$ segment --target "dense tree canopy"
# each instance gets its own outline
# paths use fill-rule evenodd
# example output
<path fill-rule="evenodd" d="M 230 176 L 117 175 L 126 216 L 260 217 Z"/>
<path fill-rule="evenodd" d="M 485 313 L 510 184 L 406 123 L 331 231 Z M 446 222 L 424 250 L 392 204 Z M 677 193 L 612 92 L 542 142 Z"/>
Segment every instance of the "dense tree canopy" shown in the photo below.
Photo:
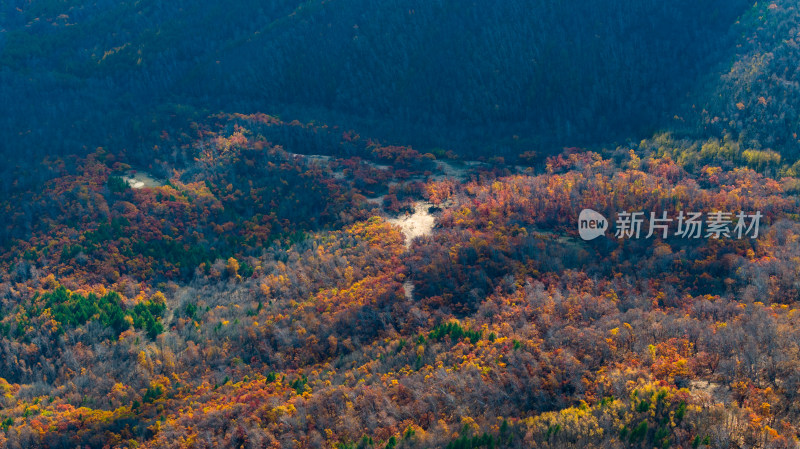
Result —
<path fill-rule="evenodd" d="M 730 139 L 697 142 L 660 135 L 634 146 L 591 152 L 570 147 L 535 169 L 493 162 L 469 164 L 367 139 L 349 131 L 289 122 L 261 114 L 216 116 L 192 125 L 191 162 L 137 188 L 124 155 L 99 150 L 82 159 L 50 159 L 56 177 L 36 190 L 15 193 L 0 204 L 11 216 L 3 235 L 0 322 L 0 443 L 12 447 L 391 447 L 730 447 L 792 447 L 798 435 L 796 314 L 800 300 L 796 180 L 780 165 L 748 164 Z M 609 217 L 622 210 L 690 211 L 761 211 L 762 227 L 757 239 L 617 239 L 611 236 L 584 243 L 577 235 L 577 213 L 587 206 Z M 422 208 L 436 219 L 432 231 L 409 242 L 393 222 Z M 298 149 L 319 148 L 334 156 L 302 156 L 288 151 L 265 137 Z M 166 145 L 179 145 L 180 138 L 162 137 Z"/>
<path fill-rule="evenodd" d="M 305 1 L 7 0 L 0 7 L 0 299 L 0 448 L 569 448 L 796 448 L 800 439 L 800 140 L 798 136 L 798 6 L 792 1 L 521 0 L 499 1 Z M 724 217 L 759 216 L 758 231 L 689 238 L 674 229 L 636 238 L 613 230 L 620 213 L 641 213 L 643 230 L 662 217 Z M 584 208 L 610 220 L 605 236 L 584 241 L 576 225 Z"/>

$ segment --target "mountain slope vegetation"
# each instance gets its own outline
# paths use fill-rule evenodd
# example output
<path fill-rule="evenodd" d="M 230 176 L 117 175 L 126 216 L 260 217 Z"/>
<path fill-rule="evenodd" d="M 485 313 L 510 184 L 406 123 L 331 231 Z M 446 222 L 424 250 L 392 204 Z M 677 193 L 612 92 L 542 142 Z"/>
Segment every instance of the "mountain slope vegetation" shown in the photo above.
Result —
<path fill-rule="evenodd" d="M 509 157 L 526 150 L 550 152 L 566 144 L 590 144 L 650 134 L 669 125 L 680 107 L 695 101 L 686 96 L 734 55 L 736 19 L 748 11 L 749 2 L 618 0 L 559 2 L 524 0 L 496 2 L 367 2 L 362 0 L 253 2 L 158 2 L 154 1 L 88 2 L 46 0 L 34 2 L 8 2 L 3 8 L 3 32 L 0 36 L 0 58 L 3 94 L 10 108 L 1 125 L 4 135 L 43 153 L 111 145 L 144 152 L 160 132 L 151 122 L 155 112 L 159 123 L 176 114 L 174 104 L 205 112 L 263 112 L 356 127 L 373 136 L 429 148 L 444 147 L 477 157 L 488 150 Z"/>
<path fill-rule="evenodd" d="M 403 1 L 325 0 L 298 1 L 8 0 L 0 3 L 0 435 L 0 448 L 322 448 L 337 449 L 488 448 L 800 448 L 800 152 L 797 117 L 800 15 L 796 1 L 620 0 Z M 576 226 L 585 208 L 609 221 L 606 234 L 587 242 Z M 642 212 L 641 237 L 614 232 L 627 212 Z M 742 236 L 729 231 L 744 214 L 760 220 Z M 699 238 L 687 238 L 688 216 L 702 215 Z"/>

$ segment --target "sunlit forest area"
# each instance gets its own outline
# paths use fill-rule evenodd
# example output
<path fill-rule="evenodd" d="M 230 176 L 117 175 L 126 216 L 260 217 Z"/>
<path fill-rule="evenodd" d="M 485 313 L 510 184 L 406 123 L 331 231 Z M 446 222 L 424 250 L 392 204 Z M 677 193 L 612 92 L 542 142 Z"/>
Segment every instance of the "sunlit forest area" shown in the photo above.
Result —
<path fill-rule="evenodd" d="M 800 13 L 796 2 L 601 0 L 418 1 L 311 0 L 305 1 L 5 0 L 0 9 L 0 448 L 315 448 L 348 449 L 438 448 L 800 448 L 800 57 Z M 623 238 L 610 231 L 591 242 L 578 234 L 578 216 L 586 208 L 611 219 L 626 210 L 676 217 L 690 211 L 760 214 L 760 230 L 750 238 Z"/>

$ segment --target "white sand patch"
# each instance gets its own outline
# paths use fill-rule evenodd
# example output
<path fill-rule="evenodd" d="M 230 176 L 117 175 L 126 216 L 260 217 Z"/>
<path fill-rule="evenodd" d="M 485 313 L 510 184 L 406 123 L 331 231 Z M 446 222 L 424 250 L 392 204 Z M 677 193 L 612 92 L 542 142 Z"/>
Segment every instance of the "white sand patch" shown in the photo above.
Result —
<path fill-rule="evenodd" d="M 362 163 L 371 167 L 378 170 L 388 170 L 392 168 L 390 165 L 381 164 L 371 161 L 362 159 Z"/>
<path fill-rule="evenodd" d="M 149 188 L 162 186 L 165 184 L 162 182 L 157 180 L 146 173 L 136 172 L 138 173 L 129 173 L 121 177 L 131 188 L 136 189 Z"/>
<path fill-rule="evenodd" d="M 310 154 L 306 154 L 287 152 L 288 155 L 292 157 L 297 157 L 306 159 L 312 162 L 328 162 L 333 158 L 328 155 Z"/>
<path fill-rule="evenodd" d="M 407 301 L 413 301 L 413 298 L 414 286 L 412 282 L 413 281 L 407 280 L 402 285 L 404 291 L 404 295 Z"/>
<path fill-rule="evenodd" d="M 427 202 L 416 202 L 414 205 L 414 213 L 386 220 L 391 224 L 399 226 L 406 238 L 405 241 L 406 247 L 409 247 L 414 238 L 422 236 L 430 235 L 435 224 L 435 217 L 429 211 L 431 204 Z"/>
<path fill-rule="evenodd" d="M 329 162 L 332 158 L 331 156 L 325 155 L 320 155 L 312 154 L 310 155 L 306 155 L 306 158 L 313 162 Z"/>

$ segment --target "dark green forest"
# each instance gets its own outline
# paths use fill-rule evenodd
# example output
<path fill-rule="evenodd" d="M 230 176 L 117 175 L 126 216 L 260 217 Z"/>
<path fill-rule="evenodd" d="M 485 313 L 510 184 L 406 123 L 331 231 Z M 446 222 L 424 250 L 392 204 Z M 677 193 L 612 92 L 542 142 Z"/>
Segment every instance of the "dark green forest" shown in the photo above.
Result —
<path fill-rule="evenodd" d="M 797 138 L 777 129 L 797 123 L 792 101 L 797 89 L 781 89 L 796 84 L 795 62 L 796 8 L 788 1 L 775 11 L 746 1 L 628 1 L 615 0 L 559 2 L 544 0 L 488 2 L 420 1 L 405 2 L 325 1 L 224 2 L 156 1 L 11 1 L 0 6 L 0 87 L 6 108 L 0 123 L 6 155 L 20 154 L 21 145 L 36 154 L 85 153 L 99 146 L 121 148 L 143 161 L 169 122 L 180 123 L 215 112 L 268 112 L 289 120 L 314 121 L 349 127 L 389 142 L 411 144 L 422 149 L 444 148 L 474 157 L 491 154 L 512 158 L 527 151 L 553 155 L 564 146 L 588 145 L 643 138 L 664 130 L 721 137 L 727 132 L 753 140 L 768 128 L 771 138 L 758 140 L 769 146 L 781 145 L 796 156 Z"/>

